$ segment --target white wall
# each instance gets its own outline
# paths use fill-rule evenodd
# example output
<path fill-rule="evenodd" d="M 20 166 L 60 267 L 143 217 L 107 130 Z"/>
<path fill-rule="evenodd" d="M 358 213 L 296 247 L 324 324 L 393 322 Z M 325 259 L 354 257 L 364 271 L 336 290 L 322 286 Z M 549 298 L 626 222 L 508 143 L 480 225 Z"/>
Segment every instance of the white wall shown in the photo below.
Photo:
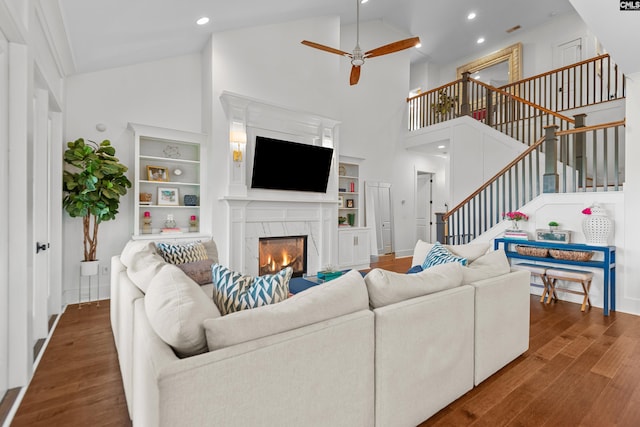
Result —
<path fill-rule="evenodd" d="M 134 153 L 133 136 L 126 126 L 130 122 L 197 132 L 201 131 L 201 57 L 198 53 L 163 60 L 72 76 L 67 79 L 65 141 L 71 141 L 81 137 L 98 141 L 109 138 L 116 149 L 116 156 L 129 168 L 128 177 L 133 182 Z M 117 219 L 100 225 L 98 255 L 102 266 L 109 265 L 111 256 L 119 253 L 132 234 L 133 220 L 133 190 L 122 198 Z M 63 266 L 64 302 L 74 302 L 78 299 L 79 263 L 82 258 L 82 221 L 78 218 L 71 218 L 65 213 L 63 222 L 64 251 Z M 109 296 L 109 275 L 99 276 L 101 299 Z M 107 130 L 102 133 L 95 130 L 98 123 L 106 124 Z M 88 297 L 88 281 L 83 283 L 83 298 Z M 92 295 L 96 295 L 95 286 Z"/>
<path fill-rule="evenodd" d="M 205 62 L 203 66 L 211 69 L 212 79 L 205 85 L 211 85 L 212 95 L 206 108 L 210 110 L 210 123 L 204 124 L 211 127 L 211 181 L 217 184 L 211 188 L 213 205 L 213 235 L 219 247 L 221 262 L 228 262 L 229 236 L 227 228 L 228 203 L 220 199 L 227 194 L 230 158 L 228 138 L 228 123 L 219 98 L 223 90 L 299 111 L 304 111 L 336 119 L 340 113 L 337 94 L 340 83 L 338 77 L 341 57 L 304 46 L 300 42 L 305 39 L 332 46 L 339 46 L 339 19 L 334 16 L 266 26 L 250 28 L 214 34 L 204 53 Z M 246 170 L 250 173 L 251 165 L 246 165 Z"/>
<path fill-rule="evenodd" d="M 531 29 L 522 29 L 514 32 L 510 38 L 499 44 L 488 44 L 478 48 L 477 52 L 472 55 L 462 58 L 448 64 L 439 65 L 439 72 L 433 71 L 429 73 L 429 80 L 424 83 L 423 88 L 431 89 L 457 79 L 456 69 L 460 66 L 518 42 L 522 43 L 522 73 L 523 78 L 546 72 L 558 66 L 554 61 L 555 46 L 581 37 L 583 44 L 583 60 L 595 56 L 595 38 L 577 13 L 569 12 L 554 17 L 548 24 Z"/>
<path fill-rule="evenodd" d="M 341 61 L 341 72 L 340 81 L 342 114 L 341 139 L 341 154 L 364 158 L 360 168 L 360 176 L 363 181 L 386 182 L 392 184 L 392 194 L 394 225 L 394 250 L 398 256 L 411 254 L 416 241 L 415 198 L 415 179 L 416 171 L 439 173 L 443 171 L 444 162 L 439 158 L 405 150 L 404 141 L 407 127 L 406 98 L 409 92 L 409 51 L 403 51 L 370 59 L 362 67 L 360 81 L 356 86 L 349 86 L 347 81 L 352 65 L 347 61 Z M 393 29 L 378 20 L 360 24 L 360 45 L 364 51 L 411 36 Z M 355 25 L 343 26 L 340 45 L 342 50 L 351 51 L 356 43 Z M 437 206 L 441 206 L 443 183 L 436 177 L 434 200 Z"/>

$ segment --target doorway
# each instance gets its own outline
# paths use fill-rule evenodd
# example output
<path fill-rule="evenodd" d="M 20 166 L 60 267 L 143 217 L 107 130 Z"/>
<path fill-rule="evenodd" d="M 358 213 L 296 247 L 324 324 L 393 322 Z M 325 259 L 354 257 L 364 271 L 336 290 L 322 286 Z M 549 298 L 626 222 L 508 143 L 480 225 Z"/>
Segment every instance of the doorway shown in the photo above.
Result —
<path fill-rule="evenodd" d="M 376 252 L 379 255 L 390 254 L 394 252 L 393 240 L 394 236 L 393 225 L 393 215 L 391 189 L 391 184 L 387 183 L 371 182 L 366 182 L 365 187 L 366 225 L 374 230 L 375 234 Z"/>
<path fill-rule="evenodd" d="M 433 202 L 432 193 L 433 173 L 417 171 L 416 176 L 416 194 L 415 198 L 416 202 L 416 233 L 417 239 L 430 243 L 432 242 L 432 227 L 433 223 L 432 218 L 433 213 L 432 210 Z"/>

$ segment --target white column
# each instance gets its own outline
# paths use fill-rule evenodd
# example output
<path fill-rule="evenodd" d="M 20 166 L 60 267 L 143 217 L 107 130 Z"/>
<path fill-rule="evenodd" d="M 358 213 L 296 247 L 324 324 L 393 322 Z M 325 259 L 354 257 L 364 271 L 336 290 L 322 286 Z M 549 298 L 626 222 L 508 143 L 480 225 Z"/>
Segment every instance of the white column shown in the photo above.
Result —
<path fill-rule="evenodd" d="M 640 312 L 640 286 L 637 279 L 640 275 L 640 263 L 634 261 L 640 259 L 640 247 L 636 244 L 640 239 L 640 227 L 635 226 L 640 208 L 640 168 L 636 167 L 640 162 L 640 72 L 636 72 L 626 76 L 626 116 L 625 141 L 626 159 L 624 192 L 625 198 L 625 219 L 627 223 L 625 237 L 624 266 L 623 270 L 625 287 L 617 290 L 618 301 L 624 298 L 626 304 L 635 303 L 635 312 Z"/>
<path fill-rule="evenodd" d="M 10 205 L 8 240 L 10 249 L 8 270 L 9 274 L 9 388 L 18 387 L 26 385 L 32 372 L 33 360 L 31 324 L 32 320 L 31 298 L 32 280 L 31 268 L 33 256 L 29 226 L 31 168 L 28 161 L 28 127 L 30 104 L 28 95 L 30 78 L 28 52 L 27 46 L 10 42 L 9 47 L 9 176 L 9 188 L 7 200 Z"/>

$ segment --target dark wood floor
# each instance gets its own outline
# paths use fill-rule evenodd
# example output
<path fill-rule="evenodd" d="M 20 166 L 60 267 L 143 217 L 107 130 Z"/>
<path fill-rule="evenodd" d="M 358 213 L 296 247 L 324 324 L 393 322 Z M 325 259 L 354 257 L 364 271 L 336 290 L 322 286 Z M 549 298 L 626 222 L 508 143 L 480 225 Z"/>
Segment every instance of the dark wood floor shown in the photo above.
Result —
<path fill-rule="evenodd" d="M 421 426 L 544 426 L 640 426 L 640 317 L 619 313 L 604 317 L 600 308 L 581 313 L 577 304 L 558 302 L 548 306 L 539 303 L 538 297 L 531 296 L 531 329 L 530 350 L 496 374 L 425 422 Z M 109 301 L 102 301 L 100 306 L 69 306 L 61 318 L 30 386 L 11 426 L 130 426 L 109 319 Z M 377 265 L 391 270 L 406 271 L 411 259 L 382 260 Z"/>

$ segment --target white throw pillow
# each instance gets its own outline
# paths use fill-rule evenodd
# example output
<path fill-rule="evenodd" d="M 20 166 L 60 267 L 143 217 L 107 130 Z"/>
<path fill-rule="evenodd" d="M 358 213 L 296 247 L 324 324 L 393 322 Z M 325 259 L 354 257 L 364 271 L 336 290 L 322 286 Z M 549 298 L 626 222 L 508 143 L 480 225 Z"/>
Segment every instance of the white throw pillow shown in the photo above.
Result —
<path fill-rule="evenodd" d="M 185 357 L 207 352 L 207 343 L 203 325 L 205 319 L 219 317 L 220 313 L 211 299 L 202 291 L 200 287 L 175 265 L 166 264 L 152 280 L 144 299 L 146 313 L 152 328 L 161 339 L 173 348 L 179 357 Z"/>
<path fill-rule="evenodd" d="M 151 281 L 167 263 L 163 260 L 161 256 L 154 252 L 152 253 L 148 251 L 141 251 L 136 253 L 132 254 L 129 265 L 126 271 L 129 278 L 143 293 L 146 293 L 149 287 Z"/>
<path fill-rule="evenodd" d="M 491 278 L 506 274 L 510 272 L 510 264 L 503 249 L 489 252 L 486 254 L 478 258 L 467 266 L 463 268 L 463 284 L 469 284 L 477 281 Z"/>
<path fill-rule="evenodd" d="M 409 274 L 397 273 L 379 269 L 373 269 L 365 276 L 365 280 L 369 296 L 369 303 L 374 309 L 409 299 L 456 287 L 462 284 L 462 267 L 460 263 L 454 262 L 435 266 L 416 274 Z"/>
<path fill-rule="evenodd" d="M 147 241 L 142 241 L 130 240 L 125 246 L 120 256 L 120 260 L 123 265 L 127 268 L 131 266 L 132 261 L 134 257 L 141 253 L 154 254 L 156 253 L 155 243 Z"/>
<path fill-rule="evenodd" d="M 366 288 L 361 275 L 357 271 L 352 270 L 341 277 L 310 288 L 276 304 L 268 305 L 248 310 L 239 311 L 220 317 L 204 321 L 208 346 L 210 351 L 295 329 L 359 311 L 368 309 L 368 300 Z"/>

